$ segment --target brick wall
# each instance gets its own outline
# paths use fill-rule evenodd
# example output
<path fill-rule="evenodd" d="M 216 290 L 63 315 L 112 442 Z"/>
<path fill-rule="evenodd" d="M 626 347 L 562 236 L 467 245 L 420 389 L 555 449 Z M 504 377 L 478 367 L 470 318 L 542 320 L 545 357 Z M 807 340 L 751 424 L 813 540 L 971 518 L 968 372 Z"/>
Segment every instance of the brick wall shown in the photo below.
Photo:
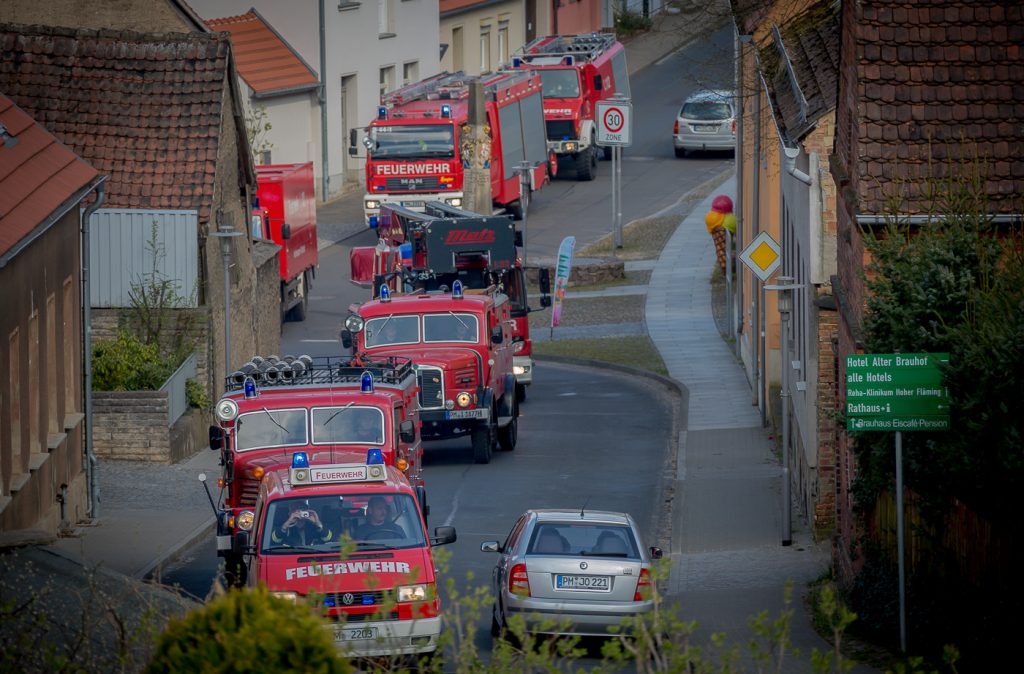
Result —
<path fill-rule="evenodd" d="M 837 388 L 836 356 L 833 351 L 833 340 L 836 335 L 838 316 L 836 311 L 819 309 L 817 313 L 818 337 L 817 347 L 818 365 L 817 399 L 818 475 L 819 492 L 811 510 L 812 526 L 818 538 L 831 534 L 835 524 L 836 444 L 835 432 L 836 426 L 835 416 Z M 827 293 L 829 289 L 825 289 L 821 294 Z"/>

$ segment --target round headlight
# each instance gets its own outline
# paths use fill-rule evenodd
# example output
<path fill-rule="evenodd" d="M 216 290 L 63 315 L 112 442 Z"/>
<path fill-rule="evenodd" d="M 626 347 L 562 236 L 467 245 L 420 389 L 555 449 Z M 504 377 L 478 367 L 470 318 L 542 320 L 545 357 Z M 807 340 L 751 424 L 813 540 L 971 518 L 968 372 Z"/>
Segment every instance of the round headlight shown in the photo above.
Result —
<path fill-rule="evenodd" d="M 254 522 L 254 513 L 250 510 L 244 510 L 236 517 L 236 524 L 238 528 L 247 531 L 251 530 Z"/>
<path fill-rule="evenodd" d="M 352 314 L 345 319 L 345 328 L 352 332 L 358 332 L 362 330 L 364 325 L 364 321 L 360 315 Z"/>
<path fill-rule="evenodd" d="M 297 602 L 298 598 L 298 594 L 296 592 L 286 591 L 272 591 L 270 594 L 275 597 L 288 601 L 293 602 Z"/>
<path fill-rule="evenodd" d="M 468 407 L 472 400 L 470 393 L 466 392 L 460 392 L 456 397 L 455 401 L 458 406 L 462 408 Z"/>
<path fill-rule="evenodd" d="M 447 200 L 449 204 L 450 205 L 457 208 L 462 206 L 462 199 L 460 198 L 452 198 Z"/>
<path fill-rule="evenodd" d="M 366 200 L 365 203 L 365 208 L 370 209 L 378 209 L 380 206 L 380 202 L 377 200 Z"/>
<path fill-rule="evenodd" d="M 445 408 L 451 411 L 454 407 L 454 402 L 452 399 L 449 399 L 445 400 Z"/>
<path fill-rule="evenodd" d="M 215 414 L 220 421 L 225 422 L 230 422 L 237 418 L 239 411 L 238 405 L 233 399 L 227 398 L 222 398 L 217 404 L 215 408 Z"/>

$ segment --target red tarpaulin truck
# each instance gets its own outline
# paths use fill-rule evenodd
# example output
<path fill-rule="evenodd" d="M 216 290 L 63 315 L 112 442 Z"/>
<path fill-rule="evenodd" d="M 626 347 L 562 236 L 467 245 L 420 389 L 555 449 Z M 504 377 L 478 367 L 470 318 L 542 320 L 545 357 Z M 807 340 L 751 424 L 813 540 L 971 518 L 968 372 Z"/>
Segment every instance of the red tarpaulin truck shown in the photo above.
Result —
<path fill-rule="evenodd" d="M 286 320 L 301 321 L 305 319 L 309 293 L 318 264 L 315 190 L 312 163 L 256 166 L 258 184 L 257 198 L 252 211 L 251 236 L 270 240 L 282 247 L 279 254 L 281 311 L 282 323 Z"/>
<path fill-rule="evenodd" d="M 624 47 L 610 34 L 590 33 L 573 36 L 548 36 L 535 39 L 516 52 L 512 59 L 512 69 L 538 72 L 542 77 L 547 150 L 575 170 L 578 180 L 592 180 L 595 174 L 599 148 L 596 144 L 595 110 L 598 102 L 618 95 L 631 96 Z M 604 147 L 604 159 L 611 159 L 611 147 Z"/>
<path fill-rule="evenodd" d="M 366 152 L 366 193 L 364 197 L 364 212 L 369 226 L 376 227 L 381 203 L 392 203 L 419 210 L 426 201 L 440 201 L 460 208 L 464 195 L 464 168 L 468 165 L 471 152 L 469 141 L 469 83 L 477 79 L 484 88 L 487 123 L 490 134 L 489 160 L 492 198 L 495 205 L 521 218 L 520 181 L 516 169 L 524 160 L 531 163 L 531 190 L 540 189 L 548 180 L 548 155 L 544 140 L 544 121 L 540 77 L 530 72 L 505 72 L 475 78 L 458 72 L 440 74 L 383 95 L 377 118 L 367 126 L 363 142 Z M 350 134 L 350 154 L 355 155 L 357 135 L 354 128 Z"/>
<path fill-rule="evenodd" d="M 482 290 L 495 285 L 508 296 L 512 321 L 513 371 L 515 375 L 517 402 L 524 402 L 527 388 L 533 382 L 533 363 L 528 314 L 533 310 L 528 305 L 524 269 L 516 248 L 522 241 L 508 215 L 484 216 L 434 202 L 426 202 L 423 214 L 396 206 L 382 206 L 378 233 L 380 240 L 376 247 L 354 247 L 350 252 L 351 280 L 361 285 L 374 288 L 373 297 L 378 296 L 380 284 L 387 284 L 395 294 L 450 289 L 458 279 L 466 289 Z M 547 267 L 538 269 L 541 294 L 540 308 L 550 307 L 550 283 Z"/>

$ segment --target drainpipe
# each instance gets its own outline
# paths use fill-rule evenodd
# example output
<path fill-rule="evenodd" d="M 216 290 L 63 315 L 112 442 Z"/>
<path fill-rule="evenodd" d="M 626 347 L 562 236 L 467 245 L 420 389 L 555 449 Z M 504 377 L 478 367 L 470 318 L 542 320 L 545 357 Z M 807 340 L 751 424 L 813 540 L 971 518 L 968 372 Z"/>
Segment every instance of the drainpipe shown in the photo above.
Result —
<path fill-rule="evenodd" d="M 320 85 L 318 89 L 318 96 L 321 114 L 322 176 L 322 199 L 326 202 L 329 197 L 329 176 L 327 112 L 326 89 L 326 72 L 327 64 L 326 59 L 325 0 L 320 0 L 319 7 L 319 45 L 320 67 Z"/>
<path fill-rule="evenodd" d="M 85 425 L 84 432 L 87 484 L 89 496 L 89 517 L 94 520 L 99 517 L 99 488 L 96 474 L 97 462 L 93 447 L 92 374 L 91 301 L 90 270 L 90 218 L 101 207 L 105 200 L 105 186 L 106 176 L 102 180 L 96 187 L 96 200 L 85 209 L 80 226 L 81 238 L 81 268 L 83 335 L 83 382 Z"/>

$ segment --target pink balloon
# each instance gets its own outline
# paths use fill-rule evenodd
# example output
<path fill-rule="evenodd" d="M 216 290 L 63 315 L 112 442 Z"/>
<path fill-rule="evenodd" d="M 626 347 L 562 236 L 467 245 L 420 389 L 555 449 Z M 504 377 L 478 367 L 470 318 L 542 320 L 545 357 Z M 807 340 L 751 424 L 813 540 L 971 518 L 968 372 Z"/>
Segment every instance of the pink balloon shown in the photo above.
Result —
<path fill-rule="evenodd" d="M 732 213 L 733 211 L 733 203 L 730 197 L 723 195 L 719 195 L 714 198 L 712 202 L 712 210 L 725 214 Z"/>

